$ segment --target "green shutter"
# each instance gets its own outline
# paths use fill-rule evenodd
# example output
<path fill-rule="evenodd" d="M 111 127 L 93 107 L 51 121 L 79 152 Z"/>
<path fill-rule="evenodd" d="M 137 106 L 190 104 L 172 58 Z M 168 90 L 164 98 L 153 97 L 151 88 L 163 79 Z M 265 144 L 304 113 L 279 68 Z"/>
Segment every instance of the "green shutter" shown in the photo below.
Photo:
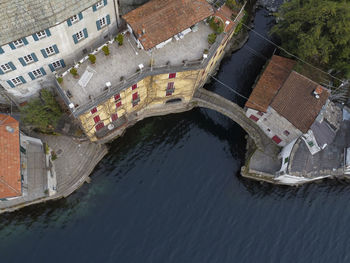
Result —
<path fill-rule="evenodd" d="M 107 25 L 109 25 L 111 23 L 110 16 L 111 15 L 107 15 L 106 17 Z"/>

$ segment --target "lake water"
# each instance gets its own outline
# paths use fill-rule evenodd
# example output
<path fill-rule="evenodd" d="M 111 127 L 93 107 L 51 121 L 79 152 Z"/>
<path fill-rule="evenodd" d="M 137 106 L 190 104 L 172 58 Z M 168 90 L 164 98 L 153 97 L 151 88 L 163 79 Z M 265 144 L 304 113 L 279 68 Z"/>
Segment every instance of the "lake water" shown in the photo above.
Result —
<path fill-rule="evenodd" d="M 146 119 L 128 130 L 126 134 L 112 143 L 110 151 L 94 171 L 91 184 L 86 184 L 74 194 L 66 199 L 29 207 L 13 213 L 0 215 L 0 263 L 23 262 L 71 262 L 174 263 L 289 262 L 350 262 L 350 203 L 350 185 L 331 181 L 294 188 L 269 185 L 244 179 L 239 174 L 245 151 L 245 132 L 228 118 L 210 110 L 196 109 L 190 112 Z M 263 58 L 255 55 L 245 47 L 224 60 L 217 76 L 222 81 L 246 95 L 250 93 L 251 87 L 265 62 Z M 275 49 L 251 32 L 247 45 L 259 52 L 260 56 L 270 57 Z M 272 23 L 265 10 L 259 10 L 255 20 L 255 29 L 265 35 Z M 242 104 L 243 100 L 239 99 L 229 90 L 216 83 L 211 83 L 207 88 Z"/>

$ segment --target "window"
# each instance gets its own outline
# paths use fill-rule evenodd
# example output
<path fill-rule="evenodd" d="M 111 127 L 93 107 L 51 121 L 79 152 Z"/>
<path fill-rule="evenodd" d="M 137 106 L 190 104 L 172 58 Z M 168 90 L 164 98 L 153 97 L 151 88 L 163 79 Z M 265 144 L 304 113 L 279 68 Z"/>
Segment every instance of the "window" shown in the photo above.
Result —
<path fill-rule="evenodd" d="M 287 136 L 291 133 L 287 130 L 286 130 L 282 133 L 286 136 Z"/>
<path fill-rule="evenodd" d="M 10 63 L 6 63 L 2 65 L 1 64 L 1 69 L 4 73 L 12 70 L 12 69 L 9 64 Z"/>
<path fill-rule="evenodd" d="M 114 97 L 115 101 L 117 101 L 121 99 L 120 94 L 116 94 Z"/>
<path fill-rule="evenodd" d="M 54 50 L 53 46 L 49 46 L 51 47 L 45 48 L 45 50 L 47 55 L 49 56 L 55 54 L 55 50 Z"/>
<path fill-rule="evenodd" d="M 42 71 L 39 69 L 35 69 L 37 70 L 32 71 L 32 75 L 33 74 L 35 78 L 39 78 L 39 77 L 43 76 Z"/>
<path fill-rule="evenodd" d="M 39 39 L 45 38 L 47 36 L 45 31 L 40 31 L 36 33 L 36 35 L 38 38 Z"/>
<path fill-rule="evenodd" d="M 140 100 L 139 96 L 137 92 L 136 92 L 132 94 L 132 101 L 133 107 L 137 105 L 138 105 L 138 104 Z"/>
<path fill-rule="evenodd" d="M 166 90 L 166 96 L 169 96 L 173 94 L 175 88 L 174 87 L 174 82 L 169 82 Z"/>
<path fill-rule="evenodd" d="M 260 112 L 256 113 L 261 116 L 263 116 L 263 112 L 258 111 Z"/>
<path fill-rule="evenodd" d="M 10 80 L 14 86 L 17 86 L 23 83 L 21 79 L 19 78 L 21 77 L 17 77 L 15 78 L 14 78 Z"/>
<path fill-rule="evenodd" d="M 23 40 L 21 39 L 17 39 L 19 40 L 13 41 L 13 45 L 17 48 L 23 46 L 24 44 Z"/>
<path fill-rule="evenodd" d="M 117 104 L 116 102 L 116 107 L 117 109 L 121 107 L 122 106 L 122 102 L 120 100 Z"/>
<path fill-rule="evenodd" d="M 96 131 L 98 131 L 104 127 L 104 123 L 102 122 L 100 123 L 98 123 L 95 127 Z"/>
<path fill-rule="evenodd" d="M 100 118 L 98 114 L 97 117 L 96 115 L 93 119 L 95 123 L 96 123 L 100 122 Z"/>
<path fill-rule="evenodd" d="M 102 7 L 103 5 L 104 7 L 104 2 L 103 1 L 99 1 L 99 2 L 95 4 L 95 6 L 96 10 Z"/>
<path fill-rule="evenodd" d="M 249 118 L 256 122 L 260 119 L 259 118 L 253 115 L 249 115 L 251 116 Z"/>
<path fill-rule="evenodd" d="M 170 73 L 169 75 L 169 79 L 174 78 L 176 77 L 176 73 Z"/>
<path fill-rule="evenodd" d="M 284 158 L 284 164 L 288 163 L 289 159 L 289 157 L 285 157 L 287 158 Z"/>
<path fill-rule="evenodd" d="M 93 114 L 97 112 L 97 108 L 96 107 L 91 110 L 91 114 Z"/>
<path fill-rule="evenodd" d="M 79 22 L 79 18 L 78 15 L 75 15 L 70 18 L 70 22 L 73 24 L 77 22 L 78 20 Z"/>
<path fill-rule="evenodd" d="M 113 116 L 111 117 L 112 121 L 116 121 L 118 118 L 118 114 L 116 113 L 111 115 Z"/>
<path fill-rule="evenodd" d="M 62 66 L 60 60 L 53 62 L 52 65 L 54 68 L 55 69 L 61 68 Z"/>
<path fill-rule="evenodd" d="M 133 84 L 135 85 L 132 85 L 132 90 L 135 90 L 137 88 L 137 84 Z"/>
<path fill-rule="evenodd" d="M 34 62 L 34 60 L 31 54 L 24 56 L 23 58 L 26 64 L 28 64 Z"/>
<path fill-rule="evenodd" d="M 282 140 L 276 135 L 272 137 L 272 140 L 277 144 L 279 144 Z"/>
<path fill-rule="evenodd" d="M 308 145 L 311 147 L 315 146 L 313 145 L 315 144 L 311 141 L 308 141 Z"/>
<path fill-rule="evenodd" d="M 84 36 L 83 31 L 79 31 L 79 32 L 75 34 L 76 37 L 78 41 L 79 41 L 84 38 Z"/>
<path fill-rule="evenodd" d="M 107 22 L 106 24 L 106 19 L 107 18 L 103 17 L 102 18 L 98 20 L 100 27 L 101 28 L 105 26 L 106 26 Z"/>

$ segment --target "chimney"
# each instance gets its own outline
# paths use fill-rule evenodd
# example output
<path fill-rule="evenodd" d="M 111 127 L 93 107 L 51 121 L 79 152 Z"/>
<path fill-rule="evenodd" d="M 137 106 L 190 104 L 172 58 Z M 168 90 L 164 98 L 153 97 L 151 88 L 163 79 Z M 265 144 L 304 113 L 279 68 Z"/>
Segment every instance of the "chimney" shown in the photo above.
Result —
<path fill-rule="evenodd" d="M 320 93 L 321 95 L 323 91 L 323 89 L 321 86 L 317 86 L 315 90 L 313 92 L 314 97 L 317 99 L 321 98 L 320 97 Z"/>

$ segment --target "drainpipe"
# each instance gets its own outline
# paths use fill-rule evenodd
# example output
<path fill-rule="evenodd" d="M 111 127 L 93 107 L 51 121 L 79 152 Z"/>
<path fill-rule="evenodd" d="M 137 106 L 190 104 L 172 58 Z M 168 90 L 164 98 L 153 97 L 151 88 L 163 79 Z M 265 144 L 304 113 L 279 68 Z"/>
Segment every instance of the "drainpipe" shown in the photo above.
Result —
<path fill-rule="evenodd" d="M 118 0 L 114 0 L 113 2 L 114 4 L 114 8 L 117 24 L 118 29 L 120 25 L 119 9 L 119 5 L 118 1 L 119 2 Z"/>

